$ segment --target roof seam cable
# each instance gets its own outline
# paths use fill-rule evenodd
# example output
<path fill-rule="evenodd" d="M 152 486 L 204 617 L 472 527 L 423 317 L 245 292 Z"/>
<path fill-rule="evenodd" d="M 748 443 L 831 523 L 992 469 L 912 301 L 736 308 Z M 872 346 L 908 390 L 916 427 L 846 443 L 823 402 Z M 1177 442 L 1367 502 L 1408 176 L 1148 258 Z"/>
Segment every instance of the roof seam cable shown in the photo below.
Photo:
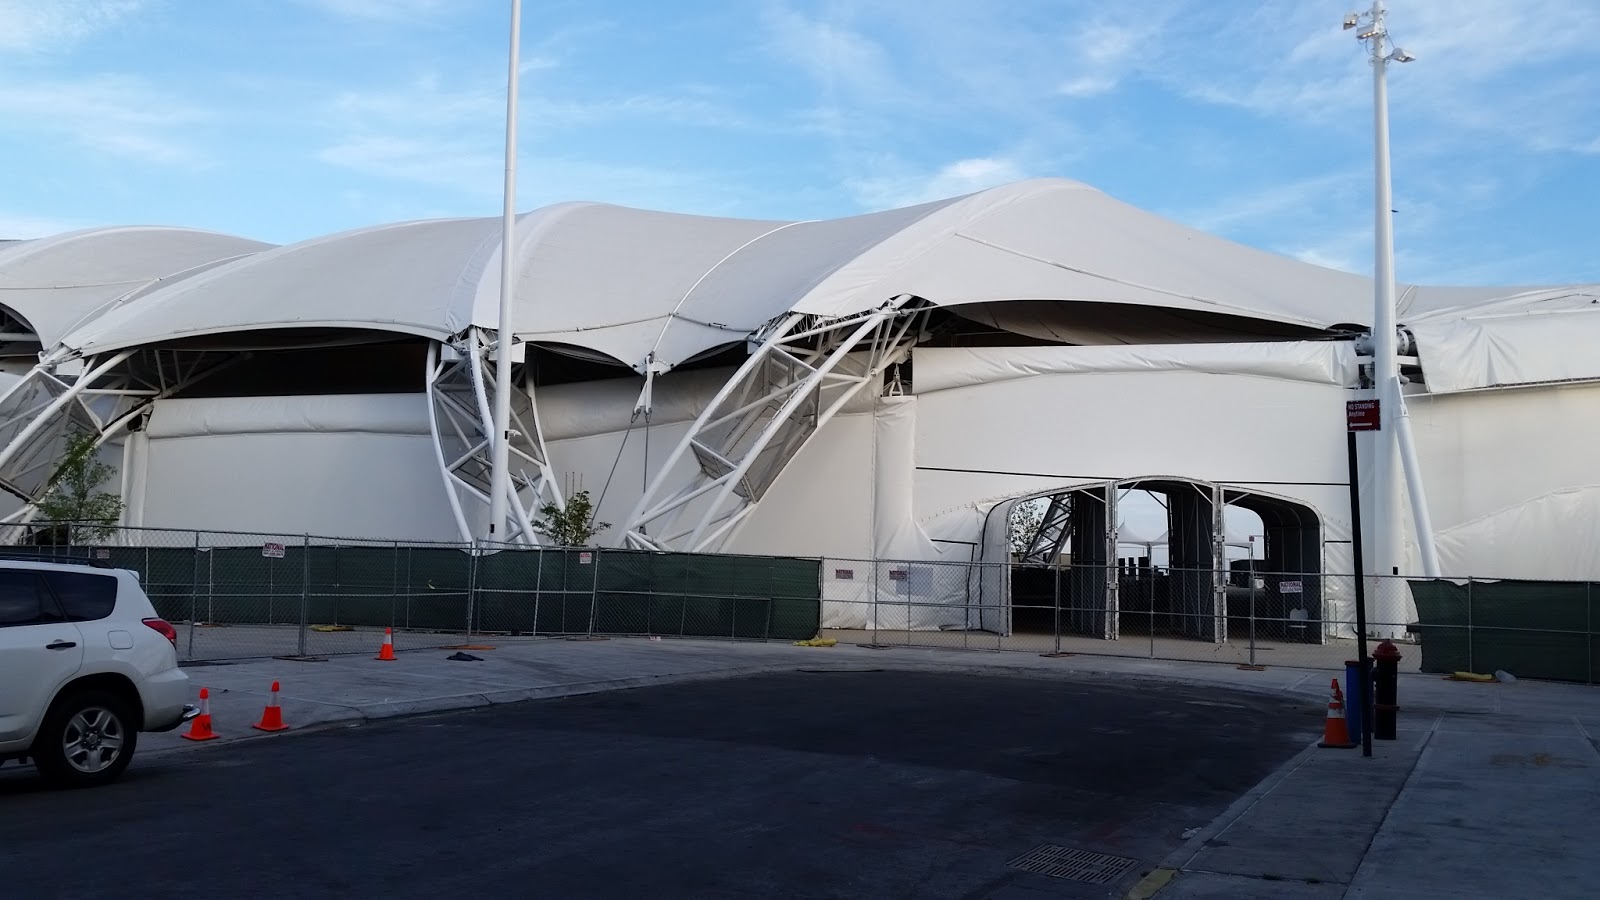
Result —
<path fill-rule="evenodd" d="M 1109 275 L 1075 267 L 1034 255 L 960 232 L 956 232 L 955 236 L 1000 251 L 1071 272 L 1121 285 L 1162 294 L 1176 298 L 1189 300 L 1227 309 L 1238 309 L 1233 305 L 1203 297 L 1118 278 Z M 1294 321 L 1307 321 L 1297 317 Z"/>
<path fill-rule="evenodd" d="M 667 316 L 669 326 L 672 318 L 680 317 L 696 324 L 709 325 L 686 316 L 681 316 L 679 311 L 703 282 L 729 260 L 757 242 L 771 235 L 796 225 L 807 224 L 813 220 L 803 220 L 783 224 L 755 236 L 728 253 L 709 268 L 688 288 Z M 651 349 L 651 354 L 658 353 L 667 329 L 664 325 Z M 727 326 L 711 326 L 726 328 Z"/>

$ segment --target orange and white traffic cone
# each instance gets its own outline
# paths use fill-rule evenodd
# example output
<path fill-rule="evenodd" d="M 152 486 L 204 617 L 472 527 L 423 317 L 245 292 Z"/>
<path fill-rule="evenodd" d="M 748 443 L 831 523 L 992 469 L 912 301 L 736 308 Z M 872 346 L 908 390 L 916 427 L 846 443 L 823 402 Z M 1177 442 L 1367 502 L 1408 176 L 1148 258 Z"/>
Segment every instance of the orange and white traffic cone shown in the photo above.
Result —
<path fill-rule="evenodd" d="M 290 728 L 283 721 L 278 697 L 279 683 L 275 680 L 271 686 L 271 690 L 268 702 L 265 708 L 261 721 L 251 727 L 266 732 L 278 732 Z"/>
<path fill-rule="evenodd" d="M 182 738 L 194 741 L 204 741 L 216 739 L 218 735 L 213 732 L 211 725 L 211 716 L 209 706 L 209 693 L 207 688 L 202 687 L 199 694 L 200 704 L 200 712 L 192 721 L 190 731 L 182 734 Z"/>
<path fill-rule="evenodd" d="M 1351 741 L 1344 708 L 1343 697 L 1337 679 L 1331 681 L 1331 694 L 1325 724 L 1324 739 L 1317 745 L 1322 748 L 1350 749 L 1357 745 Z"/>
<path fill-rule="evenodd" d="M 375 659 L 381 661 L 396 661 L 393 646 L 392 628 L 386 626 L 385 635 L 379 654 Z"/>

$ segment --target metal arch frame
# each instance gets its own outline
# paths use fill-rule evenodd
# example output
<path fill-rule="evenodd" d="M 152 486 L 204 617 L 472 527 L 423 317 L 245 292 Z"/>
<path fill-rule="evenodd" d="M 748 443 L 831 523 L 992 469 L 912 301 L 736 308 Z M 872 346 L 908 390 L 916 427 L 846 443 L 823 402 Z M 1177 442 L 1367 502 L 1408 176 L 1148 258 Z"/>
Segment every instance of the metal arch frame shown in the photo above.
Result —
<path fill-rule="evenodd" d="M 918 337 L 912 328 L 925 319 L 927 310 L 908 295 L 899 295 L 873 310 L 836 319 L 796 313 L 775 321 L 755 337 L 760 344 L 705 408 L 659 470 L 628 517 L 623 533 L 623 545 L 634 549 L 714 552 L 733 536 L 786 466 L 832 416 L 889 366 L 904 360 Z M 696 472 L 669 494 L 668 481 L 684 456 L 692 453 L 700 465 Z M 672 530 L 686 510 L 709 495 L 709 500 L 692 528 Z M 865 343 L 866 358 L 851 366 L 846 359 Z M 751 470 L 762 462 L 762 473 L 752 480 Z M 654 523 L 662 536 L 646 533 Z"/>
<path fill-rule="evenodd" d="M 435 452 L 452 514 L 464 541 L 477 541 L 463 501 L 478 503 L 487 512 L 491 505 L 491 461 L 493 428 L 490 403 L 496 384 L 490 354 L 499 350 L 489 333 L 475 327 L 447 343 L 431 343 L 425 369 L 429 420 Z M 523 385 L 514 390 L 510 427 L 511 475 L 508 500 L 514 519 L 514 530 L 495 543 L 541 544 L 540 537 L 533 524 L 535 514 L 545 504 L 565 505 L 552 471 L 538 416 L 531 374 L 525 372 Z M 526 399 L 525 408 L 517 400 Z"/>
<path fill-rule="evenodd" d="M 70 429 L 74 422 L 95 436 L 95 449 L 118 435 L 153 404 L 242 359 L 249 354 L 222 354 L 223 362 L 207 365 L 215 354 L 195 353 L 185 366 L 185 357 L 174 351 L 134 348 L 82 359 L 83 373 L 69 380 L 58 373 L 66 359 L 48 359 L 33 368 L 0 399 L 0 435 L 8 435 L 0 449 L 0 488 L 24 501 L 23 506 L 0 520 L 7 527 L 2 538 L 15 541 L 18 530 L 35 519 L 46 488 L 30 491 L 18 481 L 57 461 L 47 454 L 42 460 L 37 455 L 18 457 L 33 440 L 57 421 L 63 429 Z M 116 370 L 145 351 L 154 368 L 154 381 L 135 370 Z M 47 401 L 9 412 L 8 407 L 39 387 L 54 395 Z M 163 354 L 171 354 L 170 366 L 163 363 Z"/>
<path fill-rule="evenodd" d="M 1020 559 L 1022 563 L 1054 564 L 1059 557 L 1062 546 L 1069 535 L 1072 504 L 1070 490 L 1049 495 L 1049 503 L 1037 529 Z M 1037 498 L 1026 498 L 1018 503 L 1030 501 Z"/>

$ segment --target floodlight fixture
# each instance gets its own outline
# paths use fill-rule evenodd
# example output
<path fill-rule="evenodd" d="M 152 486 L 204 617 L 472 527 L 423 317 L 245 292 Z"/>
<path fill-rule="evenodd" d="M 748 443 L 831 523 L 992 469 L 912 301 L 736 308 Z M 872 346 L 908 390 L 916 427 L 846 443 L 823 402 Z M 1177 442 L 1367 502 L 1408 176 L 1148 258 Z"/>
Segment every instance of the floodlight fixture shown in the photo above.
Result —
<path fill-rule="evenodd" d="M 1359 14 L 1351 12 L 1345 16 L 1343 22 L 1343 29 L 1348 30 L 1357 26 L 1360 18 Z"/>
<path fill-rule="evenodd" d="M 1415 60 L 1415 56 L 1400 48 L 1396 48 L 1389 57 L 1390 60 L 1400 63 L 1407 63 Z"/>
<path fill-rule="evenodd" d="M 1376 27 L 1371 27 L 1357 34 L 1358 40 L 1366 40 L 1377 36 L 1382 32 Z"/>

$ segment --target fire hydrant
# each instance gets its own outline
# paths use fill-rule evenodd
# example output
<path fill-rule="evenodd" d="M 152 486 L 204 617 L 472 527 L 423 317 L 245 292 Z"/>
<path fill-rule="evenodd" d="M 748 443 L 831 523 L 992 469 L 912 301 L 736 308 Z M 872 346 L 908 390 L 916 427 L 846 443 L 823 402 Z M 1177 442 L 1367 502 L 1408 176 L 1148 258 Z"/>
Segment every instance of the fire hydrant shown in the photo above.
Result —
<path fill-rule="evenodd" d="M 1373 737 L 1377 739 L 1396 740 L 1397 716 L 1398 664 L 1402 657 L 1397 647 L 1390 640 L 1384 640 L 1373 650 L 1372 657 L 1375 664 L 1374 681 L 1374 708 Z"/>

